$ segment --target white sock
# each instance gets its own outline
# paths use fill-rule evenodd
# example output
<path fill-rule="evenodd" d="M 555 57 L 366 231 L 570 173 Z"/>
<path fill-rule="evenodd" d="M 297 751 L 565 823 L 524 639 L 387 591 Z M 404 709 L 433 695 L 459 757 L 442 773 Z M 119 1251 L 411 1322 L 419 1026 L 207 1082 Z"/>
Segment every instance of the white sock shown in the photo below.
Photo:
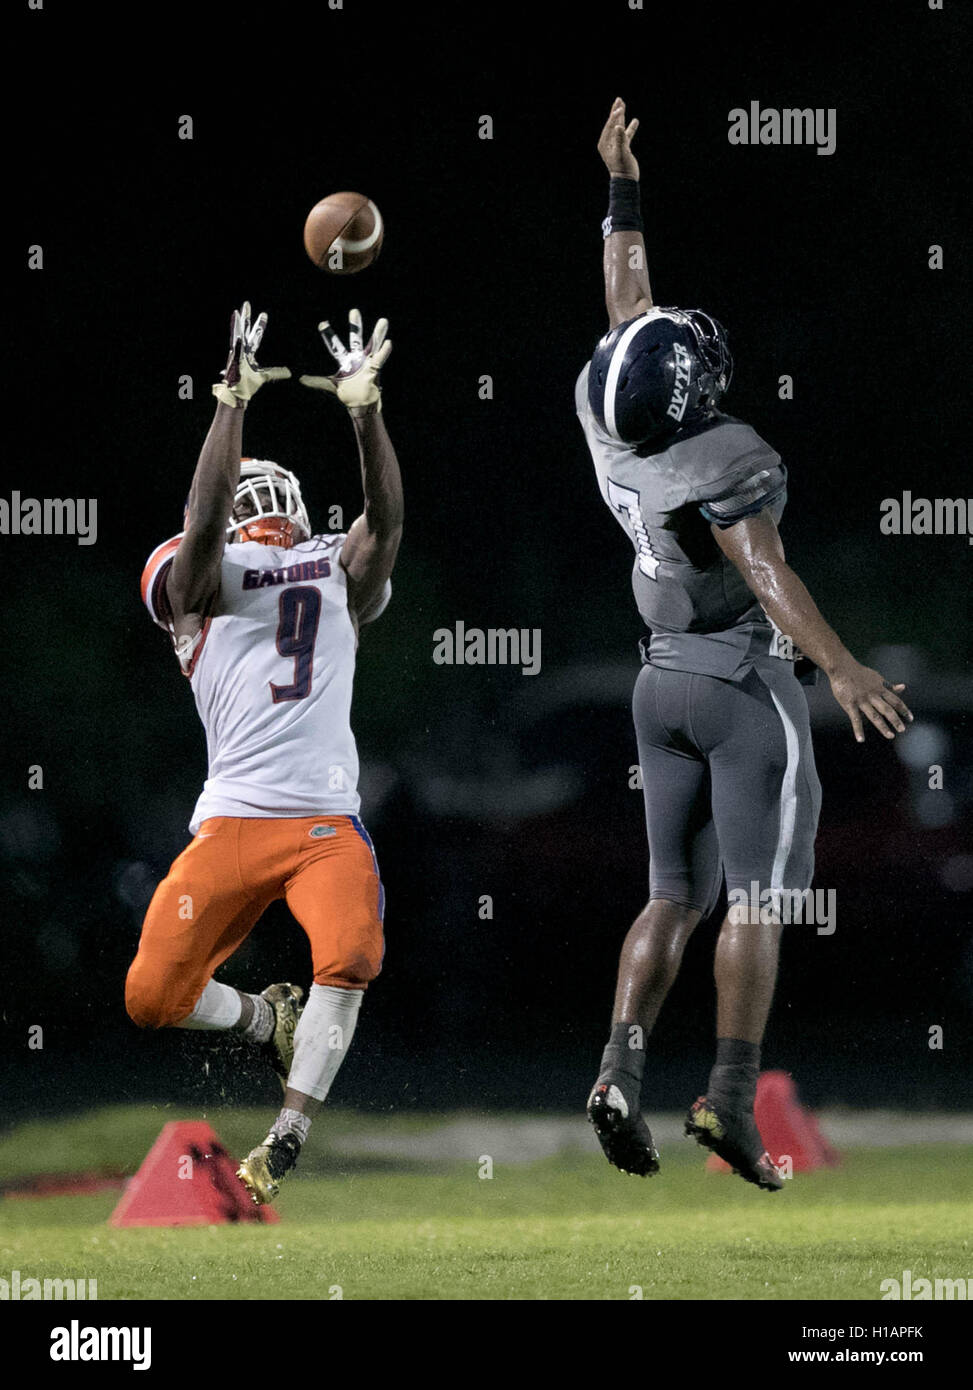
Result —
<path fill-rule="evenodd" d="M 242 1004 L 239 991 L 210 979 L 191 1014 L 177 1025 L 179 1028 L 202 1030 L 224 1030 L 234 1027 L 239 1021 L 242 1011 Z"/>
<path fill-rule="evenodd" d="M 321 1101 L 325 1100 L 351 1043 L 364 991 L 313 984 L 294 1036 L 295 1052 L 287 1083 L 290 1088 Z"/>
<path fill-rule="evenodd" d="M 198 1002 L 190 1015 L 179 1023 L 177 1027 L 194 1030 L 226 1030 L 234 1027 L 239 1023 L 242 1012 L 242 992 L 211 979 L 207 984 Z M 242 1031 L 244 1036 L 258 1042 L 265 1042 L 271 1037 L 275 1024 L 275 1013 L 271 1003 L 259 995 L 247 995 L 253 1003 L 253 1013 L 250 1023 Z"/>
<path fill-rule="evenodd" d="M 248 995 L 253 1003 L 253 1012 L 250 1022 L 242 1031 L 245 1038 L 261 1043 L 268 1041 L 272 1035 L 276 1024 L 276 1015 L 273 1005 L 261 995 Z"/>
<path fill-rule="evenodd" d="M 280 1112 L 271 1129 L 270 1134 L 282 1137 L 288 1133 L 295 1134 L 302 1145 L 306 1141 L 311 1123 L 311 1117 L 290 1108 L 283 1108 Z"/>

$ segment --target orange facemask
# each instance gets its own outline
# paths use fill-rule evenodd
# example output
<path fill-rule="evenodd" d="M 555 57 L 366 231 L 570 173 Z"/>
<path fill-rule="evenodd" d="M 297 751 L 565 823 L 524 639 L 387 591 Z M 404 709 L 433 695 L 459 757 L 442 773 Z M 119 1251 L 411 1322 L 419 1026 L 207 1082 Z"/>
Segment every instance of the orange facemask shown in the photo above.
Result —
<path fill-rule="evenodd" d="M 291 548 L 304 538 L 302 529 L 292 520 L 282 517 L 259 517 L 239 528 L 236 535 L 239 541 L 253 541 L 264 545 L 282 548 Z"/>

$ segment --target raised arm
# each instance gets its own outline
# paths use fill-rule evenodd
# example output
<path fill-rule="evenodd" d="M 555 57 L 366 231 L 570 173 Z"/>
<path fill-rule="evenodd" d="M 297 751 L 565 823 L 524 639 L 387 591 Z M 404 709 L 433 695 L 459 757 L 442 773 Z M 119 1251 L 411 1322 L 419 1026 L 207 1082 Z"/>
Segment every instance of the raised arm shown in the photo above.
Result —
<path fill-rule="evenodd" d="M 778 529 L 769 511 L 764 510 L 731 526 L 711 528 L 718 545 L 738 569 L 753 594 L 782 633 L 788 635 L 799 649 L 825 671 L 836 699 L 849 718 L 857 741 L 864 741 L 862 714 L 889 740 L 906 729 L 903 720 L 911 722 L 913 717 L 898 693 L 906 686 L 887 682 L 881 674 L 857 662 L 825 620 L 804 584 L 786 562 Z"/>
<path fill-rule="evenodd" d="M 259 369 L 255 356 L 267 323 L 267 315 L 262 313 L 251 326 L 249 302 L 232 315 L 229 358 L 219 381 L 212 388 L 219 404 L 199 457 L 190 490 L 184 533 L 174 557 L 165 588 L 178 650 L 200 632 L 219 589 L 222 557 L 226 542 L 226 532 L 240 475 L 243 415 L 248 402 L 265 381 L 290 377 L 287 368 Z"/>
<path fill-rule="evenodd" d="M 220 402 L 199 456 L 188 499 L 185 530 L 174 557 L 166 588 L 176 639 L 195 635 L 202 625 L 219 588 L 221 562 L 226 540 L 226 529 L 239 479 L 242 450 L 243 411 Z"/>
<path fill-rule="evenodd" d="M 631 142 L 639 123 L 636 118 L 626 125 L 624 100 L 616 98 L 598 142 L 598 151 L 611 176 L 609 211 L 604 223 L 604 272 L 607 310 L 612 328 L 644 313 L 652 307 L 652 300 L 640 210 L 639 165 L 631 150 Z"/>
<path fill-rule="evenodd" d="M 379 319 L 368 345 L 363 347 L 362 318 L 356 308 L 350 312 L 349 344 L 347 350 L 327 321 L 318 325 L 323 341 L 340 368 L 336 375 L 325 377 L 301 376 L 301 384 L 335 394 L 345 405 L 353 422 L 361 465 L 365 508 L 349 529 L 339 559 L 347 575 L 349 605 L 357 624 L 369 621 L 393 569 L 403 529 L 403 494 L 399 464 L 382 415 L 382 398 L 378 375 L 393 346 L 386 340 L 387 320 Z"/>
<path fill-rule="evenodd" d="M 380 598 L 393 569 L 403 530 L 403 493 L 398 461 L 380 411 L 376 406 L 351 411 L 359 450 L 364 494 L 364 511 L 351 525 L 340 556 L 340 561 L 348 576 L 350 600 L 357 614 L 364 620 Z"/>

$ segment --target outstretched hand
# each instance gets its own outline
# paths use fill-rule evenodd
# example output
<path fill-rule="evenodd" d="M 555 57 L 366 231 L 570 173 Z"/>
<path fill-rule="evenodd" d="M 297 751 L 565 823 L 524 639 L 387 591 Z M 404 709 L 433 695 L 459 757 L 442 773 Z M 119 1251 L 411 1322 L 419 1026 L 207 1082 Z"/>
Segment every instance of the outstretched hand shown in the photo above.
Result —
<path fill-rule="evenodd" d="M 905 733 L 905 721 L 912 722 L 914 717 L 898 693 L 906 688 L 904 683 L 893 684 L 885 680 L 880 673 L 851 659 L 830 678 L 833 695 L 851 722 L 856 741 L 864 742 L 863 714 L 887 740 L 894 738 L 895 732 Z"/>
<path fill-rule="evenodd" d="M 338 365 L 338 371 L 330 376 L 300 376 L 300 382 L 307 387 L 332 393 L 354 414 L 381 410 L 381 388 L 377 377 L 392 348 L 392 342 L 386 340 L 388 320 L 380 318 L 367 345 L 363 346 L 362 316 L 358 309 L 351 309 L 349 316 L 348 348 L 326 320 L 317 325 L 324 344 Z"/>
<path fill-rule="evenodd" d="M 251 308 L 249 302 L 244 302 L 242 309 L 234 311 L 231 319 L 230 348 L 226 366 L 221 374 L 221 380 L 212 387 L 213 394 L 223 404 L 239 408 L 244 407 L 264 382 L 290 378 L 291 373 L 287 367 L 260 369 L 256 361 L 256 354 L 268 321 L 267 313 L 261 313 L 251 326 Z"/>
<path fill-rule="evenodd" d="M 631 150 L 631 141 L 640 123 L 636 118 L 625 124 L 625 101 L 616 97 L 598 142 L 598 151 L 611 175 L 638 180 L 640 175 L 639 166 Z"/>

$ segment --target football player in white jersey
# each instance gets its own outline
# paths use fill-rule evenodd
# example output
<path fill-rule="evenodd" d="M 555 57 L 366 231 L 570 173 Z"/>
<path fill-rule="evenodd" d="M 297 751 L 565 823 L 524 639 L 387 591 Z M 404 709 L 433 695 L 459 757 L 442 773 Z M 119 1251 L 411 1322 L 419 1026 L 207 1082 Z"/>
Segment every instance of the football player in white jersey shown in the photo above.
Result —
<path fill-rule="evenodd" d="M 379 616 L 389 600 L 391 575 L 402 533 L 403 501 L 398 462 L 383 419 L 379 372 L 392 347 L 381 319 L 366 345 L 359 311 L 352 310 L 347 349 L 326 321 L 318 328 L 339 369 L 333 376 L 300 378 L 303 385 L 337 395 L 352 419 L 361 461 L 365 509 L 345 534 L 315 534 L 294 475 L 276 462 L 242 458 L 243 413 L 261 385 L 291 376 L 286 368 L 260 369 L 255 359 L 268 317 L 263 313 L 251 324 L 249 304 L 233 314 L 229 359 L 213 392 L 219 402 L 192 480 L 182 533 L 155 549 L 144 570 L 141 593 L 151 615 L 171 636 L 182 671 L 188 677 L 208 741 L 208 775 L 189 826 L 194 838 L 155 891 L 126 984 L 126 1008 L 139 1026 L 238 1030 L 262 1052 L 283 1081 L 284 1104 L 267 1137 L 242 1163 L 238 1173 L 257 1204 L 272 1202 L 297 1156 L 351 1042 L 364 990 L 382 967 L 384 895 L 372 843 L 358 816 L 358 759 L 349 721 L 356 651 L 361 627 Z M 212 977 L 275 899 L 284 899 L 310 939 L 314 981 L 302 1009 L 303 990 L 279 983 L 252 995 L 220 983 Z"/>

